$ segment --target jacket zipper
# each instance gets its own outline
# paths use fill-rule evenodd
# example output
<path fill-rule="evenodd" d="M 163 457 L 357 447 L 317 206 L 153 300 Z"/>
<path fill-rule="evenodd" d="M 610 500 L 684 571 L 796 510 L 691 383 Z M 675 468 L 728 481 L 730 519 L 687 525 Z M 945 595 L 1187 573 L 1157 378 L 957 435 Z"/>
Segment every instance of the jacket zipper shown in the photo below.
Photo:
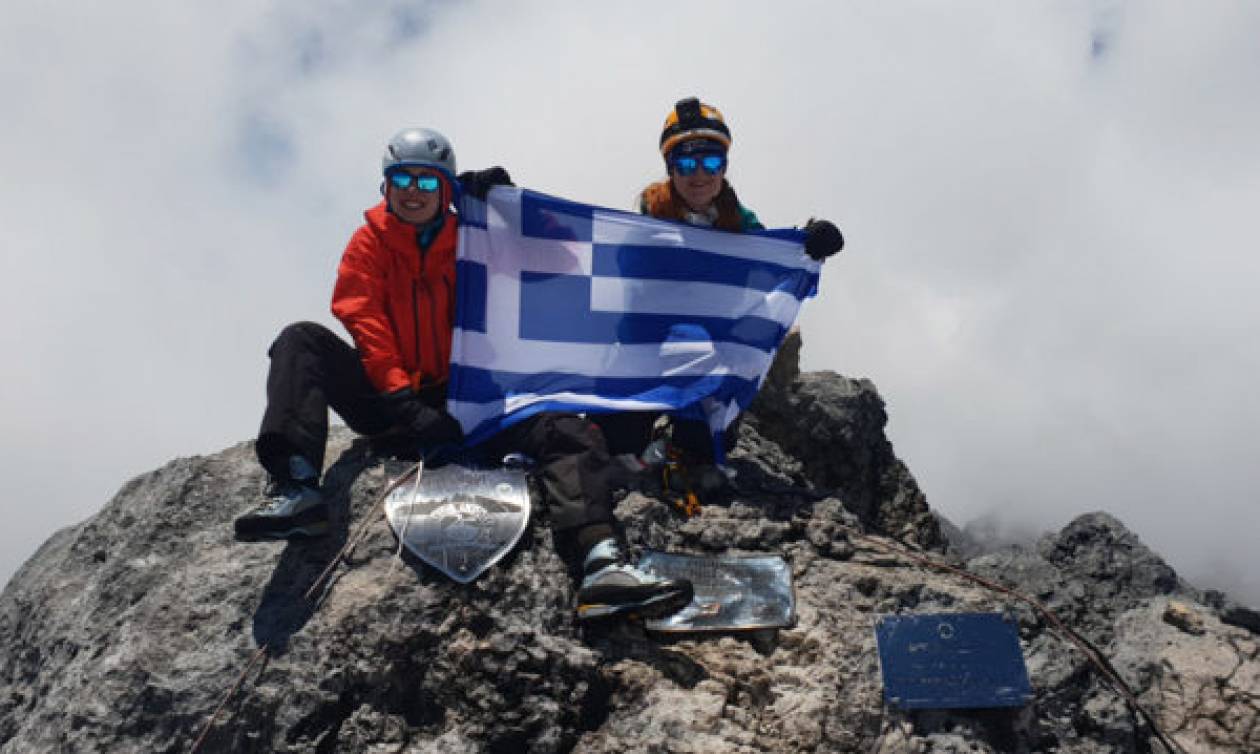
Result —
<path fill-rule="evenodd" d="M 416 364 L 417 372 L 420 376 L 420 382 L 423 383 L 423 369 L 421 351 L 420 322 L 418 307 L 418 281 L 413 279 L 412 290 L 412 296 L 413 330 L 415 334 Z"/>
<path fill-rule="evenodd" d="M 434 369 L 440 371 L 443 355 L 440 348 L 441 339 L 440 341 L 437 325 L 436 298 L 433 294 L 432 286 L 425 285 L 428 293 L 430 320 L 430 327 L 432 338 L 431 342 L 434 346 L 436 364 Z"/>
<path fill-rule="evenodd" d="M 413 295 L 413 304 L 412 309 L 415 334 L 417 363 L 417 368 L 421 376 L 421 384 L 425 382 L 422 342 L 420 332 L 419 294 L 422 286 L 424 295 L 427 300 L 429 313 L 429 327 L 432 338 L 431 342 L 435 350 L 435 360 L 439 361 L 442 355 L 439 347 L 440 341 L 437 324 L 436 308 L 437 304 L 433 295 L 426 268 L 428 249 L 421 244 L 418 236 L 416 241 L 420 259 L 420 274 L 418 279 L 413 279 L 412 291 Z"/>
<path fill-rule="evenodd" d="M 413 280 L 413 311 L 415 326 L 415 333 L 417 364 L 417 369 L 420 374 L 420 382 L 422 386 L 425 382 L 424 363 L 420 330 L 420 322 L 418 286 L 423 286 L 426 297 L 431 298 L 426 276 L 427 249 L 423 246 L 418 235 L 416 241 L 420 259 L 419 276 L 417 280 Z M 430 302 L 430 312 L 432 307 Z"/>

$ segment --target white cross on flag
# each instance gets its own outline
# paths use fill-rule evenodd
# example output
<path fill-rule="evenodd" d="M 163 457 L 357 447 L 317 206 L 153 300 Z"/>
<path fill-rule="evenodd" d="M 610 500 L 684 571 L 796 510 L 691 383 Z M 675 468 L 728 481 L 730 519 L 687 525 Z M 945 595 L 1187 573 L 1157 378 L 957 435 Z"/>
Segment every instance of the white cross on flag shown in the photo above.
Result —
<path fill-rule="evenodd" d="M 584 412 L 659 411 L 708 420 L 720 448 L 721 432 L 752 401 L 779 345 L 796 319 L 803 300 L 816 294 L 821 264 L 803 254 L 803 231 L 779 230 L 740 234 L 692 227 L 625 212 L 576 203 L 517 188 L 494 188 L 485 203 L 466 196 L 461 202 L 456 315 L 447 406 L 473 444 L 537 412 L 556 410 Z"/>

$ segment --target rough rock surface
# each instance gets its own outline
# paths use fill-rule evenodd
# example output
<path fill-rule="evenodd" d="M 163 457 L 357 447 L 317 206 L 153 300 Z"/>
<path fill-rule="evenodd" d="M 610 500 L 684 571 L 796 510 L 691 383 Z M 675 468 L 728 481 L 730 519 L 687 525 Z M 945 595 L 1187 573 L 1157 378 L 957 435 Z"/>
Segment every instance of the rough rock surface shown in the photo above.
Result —
<path fill-rule="evenodd" d="M 655 637 L 633 623 L 582 628 L 572 616 L 572 584 L 544 522 L 535 521 L 518 550 L 469 586 L 458 585 L 416 563 L 395 558 L 396 542 L 382 522 L 375 522 L 316 607 L 301 596 L 368 511 L 386 481 L 382 467 L 344 431 L 335 434 L 326 486 L 335 506 L 337 534 L 321 542 L 242 545 L 232 541 L 231 518 L 255 501 L 264 481 L 247 442 L 212 456 L 178 459 L 127 484 L 98 515 L 52 536 L 0 595 L 0 752 L 185 752 L 259 646 L 271 646 L 270 659 L 253 669 L 202 749 L 217 752 L 920 752 L 1158 752 L 1164 750 L 1112 689 L 1030 609 L 945 571 L 927 568 L 886 548 L 894 540 L 937 549 L 944 540 L 924 498 L 883 435 L 884 407 L 870 383 L 828 374 L 792 375 L 768 390 L 731 456 L 740 484 L 732 498 L 687 521 L 653 496 L 632 491 L 617 506 L 630 545 L 696 553 L 779 553 L 792 562 L 800 617 L 794 629 L 729 636 Z M 1026 549 L 1011 548 L 969 560 L 971 571 L 1018 587 L 1047 604 L 1099 647 L 1167 730 L 1190 752 L 1260 752 L 1260 650 L 1246 608 L 1192 589 L 1116 520 L 1093 513 Z M 881 613 L 1010 609 L 1018 618 L 1036 699 L 1020 711 L 904 713 L 884 706 L 872 627 Z"/>
<path fill-rule="evenodd" d="M 884 433 L 887 417 L 884 403 L 871 381 L 850 379 L 831 372 L 800 374 L 796 364 L 802 342 L 795 332 L 785 342 L 755 403 L 750 421 L 768 439 L 796 461 L 805 483 L 840 496 L 864 525 L 907 542 L 934 549 L 944 548 L 946 541 L 922 493 L 906 465 L 898 459 Z"/>

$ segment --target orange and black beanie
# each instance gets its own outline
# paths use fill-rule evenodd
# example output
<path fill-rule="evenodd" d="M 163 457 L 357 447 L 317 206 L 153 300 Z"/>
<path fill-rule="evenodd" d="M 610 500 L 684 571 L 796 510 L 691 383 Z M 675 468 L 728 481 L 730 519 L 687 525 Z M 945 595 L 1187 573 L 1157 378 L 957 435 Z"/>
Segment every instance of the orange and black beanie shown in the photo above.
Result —
<path fill-rule="evenodd" d="M 685 142 L 700 139 L 716 142 L 724 150 L 729 149 L 732 140 L 730 131 L 721 113 L 716 108 L 700 102 L 695 96 L 679 100 L 666 118 L 660 138 L 659 146 L 662 156 L 668 159 L 672 150 L 677 146 Z"/>

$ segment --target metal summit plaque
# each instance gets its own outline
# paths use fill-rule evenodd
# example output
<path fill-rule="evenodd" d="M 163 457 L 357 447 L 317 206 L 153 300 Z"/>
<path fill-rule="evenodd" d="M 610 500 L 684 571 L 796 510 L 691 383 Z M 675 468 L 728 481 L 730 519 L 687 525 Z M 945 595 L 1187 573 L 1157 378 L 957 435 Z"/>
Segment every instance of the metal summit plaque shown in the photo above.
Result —
<path fill-rule="evenodd" d="M 951 614 L 889 615 L 881 617 L 875 627 L 886 701 L 893 706 L 905 709 L 943 709 L 1017 707 L 1025 704 L 1033 698 L 1015 621 L 998 613 L 957 613 Z"/>
<path fill-rule="evenodd" d="M 386 516 L 400 543 L 428 564 L 460 583 L 471 582 L 512 550 L 528 526 L 531 502 L 524 470 L 496 468 L 481 469 L 451 464 L 434 469 L 423 468 L 418 483 L 405 483 L 393 490 L 385 502 Z"/>
<path fill-rule="evenodd" d="M 738 631 L 788 627 L 795 624 L 795 595 L 789 565 L 780 556 L 720 556 L 708 557 L 645 551 L 638 564 L 639 568 L 672 578 L 687 578 L 694 584 L 693 601 L 676 614 L 644 622 L 647 629 L 662 632 Z"/>

